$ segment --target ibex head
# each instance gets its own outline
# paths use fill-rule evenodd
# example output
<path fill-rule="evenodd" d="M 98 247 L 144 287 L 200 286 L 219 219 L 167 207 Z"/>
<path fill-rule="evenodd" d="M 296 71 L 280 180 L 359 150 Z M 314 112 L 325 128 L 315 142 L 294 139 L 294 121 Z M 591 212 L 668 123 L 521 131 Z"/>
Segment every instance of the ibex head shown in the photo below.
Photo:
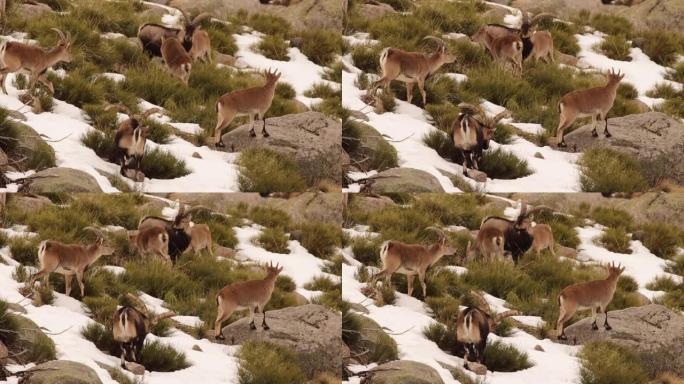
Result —
<path fill-rule="evenodd" d="M 198 15 L 193 19 L 190 19 L 187 14 L 184 10 L 180 8 L 175 8 L 181 12 L 183 18 L 184 24 L 184 30 L 182 34 L 182 39 L 184 44 L 192 44 L 192 38 L 195 31 L 198 27 L 201 22 L 212 17 L 210 13 L 205 12 Z"/>
<path fill-rule="evenodd" d="M 68 63 L 73 60 L 73 56 L 71 52 L 71 35 L 68 31 L 66 35 L 59 29 L 57 28 L 50 28 L 54 31 L 60 36 L 60 40 L 56 48 L 57 49 L 62 51 L 61 60 Z"/>
<path fill-rule="evenodd" d="M 441 39 L 437 37 L 433 36 L 426 36 L 423 40 L 431 41 L 435 42 L 437 46 L 437 50 L 435 51 L 435 55 L 439 55 L 437 56 L 440 57 L 442 64 L 452 63 L 456 60 L 456 56 L 447 50 L 447 46 L 445 42 Z"/>
<path fill-rule="evenodd" d="M 427 230 L 431 230 L 437 233 L 439 237 L 437 243 L 439 247 L 441 254 L 446 255 L 451 255 L 455 253 L 455 249 L 448 243 L 448 240 L 444 232 L 440 229 L 434 226 L 426 227 Z"/>
<path fill-rule="evenodd" d="M 502 119 L 510 117 L 510 111 L 503 111 L 492 117 L 487 116 L 481 107 L 466 103 L 460 103 L 458 106 L 462 113 L 470 116 L 478 122 L 482 129 L 482 148 L 486 151 L 489 147 L 489 142 L 494 137 L 497 127 L 498 122 Z"/>

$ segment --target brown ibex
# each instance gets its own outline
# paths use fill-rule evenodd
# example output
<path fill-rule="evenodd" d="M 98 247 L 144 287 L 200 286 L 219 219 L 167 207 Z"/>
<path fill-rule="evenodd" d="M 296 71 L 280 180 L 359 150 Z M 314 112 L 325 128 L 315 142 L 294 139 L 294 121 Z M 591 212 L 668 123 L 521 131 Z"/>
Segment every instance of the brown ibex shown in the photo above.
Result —
<path fill-rule="evenodd" d="M 169 245 L 169 236 L 165 228 L 157 227 L 148 227 L 141 230 L 129 231 L 128 234 L 129 243 L 135 247 L 139 251 L 141 255 L 148 254 L 155 255 L 165 262 L 171 263 L 171 259 L 168 253 Z"/>
<path fill-rule="evenodd" d="M 137 176 L 141 173 L 142 162 L 144 157 L 146 140 L 149 131 L 149 127 L 142 124 L 143 120 L 152 114 L 160 112 L 161 108 L 152 108 L 140 114 L 134 114 L 127 106 L 120 104 L 115 104 L 104 108 L 107 110 L 116 110 L 126 114 L 130 117 L 123 121 L 118 125 L 114 140 L 118 150 L 115 160 L 121 164 L 120 174 L 129 178 L 129 169 L 135 168 L 136 172 L 134 180 L 141 181 Z"/>
<path fill-rule="evenodd" d="M 504 111 L 491 118 L 487 116 L 481 108 L 467 103 L 460 103 L 458 107 L 461 111 L 452 125 L 452 132 L 454 145 L 460 153 L 463 160 L 462 168 L 464 175 L 468 176 L 468 167 L 479 170 L 478 162 L 482 159 L 483 151 L 489 149 L 490 140 L 493 138 L 497 128 L 497 123 L 502 119 L 511 115 L 508 111 Z"/>
<path fill-rule="evenodd" d="M 492 227 L 479 230 L 475 241 L 475 245 L 474 249 L 471 249 L 471 243 L 469 240 L 466 249 L 466 257 L 468 261 L 474 259 L 474 251 L 478 250 L 482 257 L 485 261 L 502 260 L 504 259 L 504 233 L 500 229 Z"/>
<path fill-rule="evenodd" d="M 184 21 L 183 29 L 167 27 L 159 24 L 149 23 L 142 25 L 139 29 L 137 35 L 143 50 L 152 56 L 162 57 L 161 50 L 163 39 L 174 37 L 180 41 L 187 52 L 192 49 L 194 34 L 200 23 L 204 20 L 211 18 L 211 14 L 207 13 L 201 13 L 191 21 L 183 9 L 178 9 L 182 14 Z"/>
<path fill-rule="evenodd" d="M 192 67 L 192 58 L 176 37 L 171 37 L 162 39 L 161 53 L 167 68 L 171 74 L 179 78 L 183 83 L 187 85 Z"/>

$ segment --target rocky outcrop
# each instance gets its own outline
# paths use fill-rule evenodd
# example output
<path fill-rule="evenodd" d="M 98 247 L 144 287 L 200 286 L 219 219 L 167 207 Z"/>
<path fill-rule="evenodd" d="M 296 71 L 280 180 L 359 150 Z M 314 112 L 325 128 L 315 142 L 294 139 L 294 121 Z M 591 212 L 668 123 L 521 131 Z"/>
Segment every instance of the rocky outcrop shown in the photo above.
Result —
<path fill-rule="evenodd" d="M 350 197 L 350 205 L 362 212 L 372 212 L 395 204 L 389 197 L 385 196 L 376 196 L 378 197 L 353 194 Z"/>
<path fill-rule="evenodd" d="M 66 193 L 83 192 L 102 192 L 101 188 L 93 176 L 77 169 L 57 167 L 51 168 L 38 172 L 31 177 L 30 186 L 30 191 L 34 193 L 39 193 L 62 192 Z"/>
<path fill-rule="evenodd" d="M 10 198 L 13 205 L 22 212 L 33 212 L 38 211 L 52 204 L 51 200 L 47 197 L 38 195 L 34 196 L 27 196 L 16 194 L 12 194 Z"/>
<path fill-rule="evenodd" d="M 240 344 L 252 340 L 264 341 L 282 346 L 294 352 L 298 357 L 305 372 L 312 376 L 316 372 L 342 372 L 342 359 L 340 353 L 342 349 L 341 332 L 341 314 L 320 305 L 309 304 L 301 306 L 285 308 L 279 310 L 267 311 L 267 320 L 270 330 L 266 331 L 260 328 L 256 330 L 251 330 L 248 324 L 250 320 L 246 317 L 238 320 L 223 328 L 222 333 L 229 343 Z"/>
<path fill-rule="evenodd" d="M 374 3 L 362 3 L 358 5 L 354 11 L 361 17 L 366 20 L 369 21 L 379 18 L 389 13 L 396 13 L 393 7 L 388 4 L 378 2 Z"/>
<path fill-rule="evenodd" d="M 356 315 L 360 323 L 360 333 L 359 341 L 350 347 L 360 356 L 356 359 L 364 364 L 375 363 L 381 364 L 390 361 L 398 359 L 398 354 L 396 342 L 373 320 L 363 315 Z M 362 354 L 367 350 L 367 353 Z"/>
<path fill-rule="evenodd" d="M 72 361 L 62 360 L 54 360 L 36 366 L 30 369 L 26 374 L 23 384 L 103 384 L 96 372 L 91 368 L 83 364 Z"/>
<path fill-rule="evenodd" d="M 400 193 L 404 192 L 408 193 L 433 192 L 444 192 L 443 188 L 436 177 L 424 171 L 411 168 L 394 168 L 381 172 L 375 176 L 371 190 L 375 193 L 381 194 L 386 193 Z"/>
<path fill-rule="evenodd" d="M 55 346 L 52 340 L 47 336 L 43 332 L 33 321 L 23 316 L 17 315 L 11 315 L 17 320 L 18 326 L 17 328 L 18 336 L 15 342 L 11 346 L 13 350 L 27 352 L 16 355 L 16 360 L 21 363 L 25 363 L 34 362 L 39 363 L 55 359 Z"/>
<path fill-rule="evenodd" d="M 370 379 L 366 383 L 373 384 L 394 384 L 398 383 L 405 384 L 443 384 L 443 381 L 435 369 L 425 364 L 408 360 L 399 360 L 381 365 L 376 367 L 370 371 Z"/>
<path fill-rule="evenodd" d="M 589 316 L 568 327 L 565 332 L 569 340 L 581 344 L 592 341 L 607 341 L 628 347 L 640 355 L 644 360 L 649 362 L 649 369 L 662 368 L 662 371 L 670 371 L 680 376 L 684 375 L 684 316 L 661 305 L 652 304 L 608 312 L 611 331 L 606 331 L 600 326 L 595 332 L 591 326 L 592 320 Z M 604 316 L 600 315 L 598 323 L 601 323 Z"/>
<path fill-rule="evenodd" d="M 361 123 L 355 124 L 359 131 L 359 143 L 358 147 L 351 156 L 355 160 L 355 164 L 361 168 L 369 170 L 374 169 L 379 171 L 397 166 L 397 153 L 395 148 L 387 142 L 379 132 L 369 125 Z"/>
<path fill-rule="evenodd" d="M 301 170 L 302 175 L 309 180 L 317 180 L 328 179 L 340 184 L 342 175 L 342 166 L 346 163 L 341 145 L 341 123 L 318 112 L 305 112 L 266 119 L 267 130 L 270 136 L 266 138 L 261 136 L 261 126 L 259 122 L 255 123 L 257 137 L 251 137 L 249 133 L 251 125 L 245 124 L 223 135 L 222 140 L 227 150 L 238 152 L 248 148 L 265 148 L 291 156 L 295 159 Z"/>
<path fill-rule="evenodd" d="M 34 3 L 21 3 L 17 4 L 14 11 L 19 18 L 24 20 L 28 20 L 39 17 L 47 13 L 53 13 L 52 9 L 48 5 L 38 2 Z"/>

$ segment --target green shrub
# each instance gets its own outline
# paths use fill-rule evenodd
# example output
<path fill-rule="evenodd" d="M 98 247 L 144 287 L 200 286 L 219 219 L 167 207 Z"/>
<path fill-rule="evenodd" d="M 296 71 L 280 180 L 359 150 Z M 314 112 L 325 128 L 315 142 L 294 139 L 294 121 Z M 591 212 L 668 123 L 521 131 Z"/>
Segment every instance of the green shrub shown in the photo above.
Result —
<path fill-rule="evenodd" d="M 263 248 L 271 252 L 280 253 L 290 253 L 288 246 L 289 237 L 288 237 L 281 228 L 264 228 L 256 239 L 256 243 Z"/>
<path fill-rule="evenodd" d="M 447 295 L 439 297 L 427 297 L 425 302 L 432 311 L 436 320 L 443 323 L 448 323 L 453 321 L 458 315 L 460 311 L 460 301 L 452 296 Z"/>
<path fill-rule="evenodd" d="M 148 370 L 162 372 L 171 372 L 187 368 L 191 365 L 186 360 L 185 354 L 176 350 L 171 346 L 157 341 L 146 342 L 140 353 L 140 363 Z"/>
<path fill-rule="evenodd" d="M 667 259 L 670 259 L 677 255 L 678 247 L 681 242 L 681 235 L 679 230 L 675 226 L 665 223 L 650 223 L 642 225 L 639 229 L 644 234 L 640 239 L 644 245 L 653 253 L 659 257 Z"/>
<path fill-rule="evenodd" d="M 486 173 L 489 178 L 496 179 L 514 179 L 524 177 L 532 174 L 532 171 L 529 169 L 527 161 L 519 158 L 511 152 L 506 151 L 498 147 L 496 150 L 484 152 L 482 159 L 479 163 L 480 170 Z"/>
<path fill-rule="evenodd" d="M 596 29 L 609 35 L 617 35 L 630 36 L 633 28 L 632 24 L 628 19 L 618 16 L 602 13 L 595 13 L 588 23 Z"/>
<path fill-rule="evenodd" d="M 238 379 L 240 384 L 280 384 L 301 383 L 305 382 L 306 378 L 304 373 L 299 365 L 297 358 L 289 351 L 277 345 L 261 341 L 250 341 L 243 344 L 238 353 L 239 363 Z"/>
<path fill-rule="evenodd" d="M 39 244 L 36 239 L 29 239 L 21 237 L 16 237 L 9 240 L 10 251 L 13 259 L 24 265 L 38 266 L 38 248 Z"/>
<path fill-rule="evenodd" d="M 630 248 L 630 238 L 623 228 L 607 228 L 599 238 L 599 241 L 603 247 L 612 252 L 630 254 L 633 252 Z"/>
<path fill-rule="evenodd" d="M 280 153 L 264 148 L 250 148 L 242 151 L 237 161 L 240 171 L 238 182 L 239 182 L 240 190 L 246 192 L 253 192 L 268 193 L 276 191 L 281 192 L 288 192 L 301 191 L 305 189 L 306 185 L 302 176 L 300 175 L 297 163 L 290 157 Z"/>
<path fill-rule="evenodd" d="M 361 320 L 360 316 L 350 311 L 351 307 L 349 303 L 343 300 L 342 311 L 342 341 L 350 347 L 360 340 L 360 332 L 363 326 Z"/>
<path fill-rule="evenodd" d="M 300 51 L 316 64 L 323 66 L 329 65 L 342 50 L 342 39 L 340 34 L 338 33 L 322 29 L 309 29 L 301 32 L 299 36 L 301 40 Z"/>
<path fill-rule="evenodd" d="M 615 208 L 598 206 L 592 210 L 591 216 L 596 222 L 602 225 L 613 228 L 622 228 L 628 231 L 631 231 L 633 227 L 633 219 L 631 214 L 623 210 Z"/>
<path fill-rule="evenodd" d="M 117 300 L 109 296 L 103 296 L 99 297 L 84 297 L 83 302 L 90 312 L 93 319 L 99 323 L 107 325 L 111 323 L 112 318 L 117 308 Z"/>
<path fill-rule="evenodd" d="M 126 271 L 122 277 L 122 281 L 131 286 L 152 296 L 165 299 L 167 295 L 172 294 L 178 298 L 183 298 L 192 296 L 201 291 L 198 281 L 192 279 L 185 274 L 175 269 L 159 260 L 144 260 L 140 261 L 129 262 L 125 265 Z"/>
<path fill-rule="evenodd" d="M 248 25 L 256 30 L 265 34 L 266 35 L 278 35 L 282 37 L 286 37 L 290 34 L 291 27 L 288 21 L 280 17 L 264 13 L 254 13 L 249 16 Z"/>
<path fill-rule="evenodd" d="M 610 35 L 604 37 L 603 41 L 600 43 L 598 47 L 601 53 L 602 53 L 609 58 L 616 60 L 625 61 L 631 61 L 630 50 L 631 46 L 630 44 L 623 35 Z"/>
<path fill-rule="evenodd" d="M 55 299 L 53 290 L 50 288 L 46 286 L 41 285 L 37 290 L 37 292 L 39 296 L 41 305 L 49 305 L 53 304 Z"/>
<path fill-rule="evenodd" d="M 380 292 L 380 297 L 377 299 L 379 306 L 388 305 L 394 305 L 396 301 L 396 297 L 395 290 L 391 285 L 386 285 L 384 284 L 378 288 L 379 294 Z"/>
<path fill-rule="evenodd" d="M 676 64 L 668 74 L 668 78 L 673 81 L 679 82 L 680 83 L 684 83 L 684 62 L 683 62 Z"/>
<path fill-rule="evenodd" d="M 670 66 L 675 63 L 679 54 L 684 51 L 684 37 L 674 31 L 656 30 L 649 29 L 640 32 L 637 41 L 639 42 L 637 46 L 642 49 L 645 54 L 652 60 L 657 63 L 664 66 Z"/>
<path fill-rule="evenodd" d="M 340 227 L 336 225 L 319 222 L 311 222 L 300 225 L 298 228 L 301 233 L 300 242 L 307 250 L 315 256 L 321 258 L 328 258 L 334 253 L 336 248 L 341 246 L 342 238 L 342 232 Z"/>
<path fill-rule="evenodd" d="M 120 352 L 120 349 L 117 342 L 113 340 L 111 328 L 107 328 L 97 323 L 93 322 L 85 326 L 80 330 L 84 338 L 94 343 L 99 350 L 115 355 Z"/>
<path fill-rule="evenodd" d="M 525 352 L 521 352 L 511 345 L 509 345 L 497 340 L 488 344 L 485 350 L 484 355 L 485 364 L 489 370 L 500 372 L 513 372 L 526 369 L 531 367 L 534 365 L 529 361 L 528 356 Z"/>
<path fill-rule="evenodd" d="M 436 343 L 439 348 L 450 353 L 454 353 L 457 349 L 456 333 L 456 329 L 453 325 L 448 327 L 440 323 L 435 322 L 427 326 L 422 330 L 426 338 Z"/>
<path fill-rule="evenodd" d="M 373 45 L 357 45 L 352 48 L 351 52 L 352 60 L 355 66 L 365 72 L 375 73 L 379 73 L 380 69 L 379 64 L 379 60 L 381 49 Z"/>
<path fill-rule="evenodd" d="M 55 97 L 68 103 L 76 106 L 81 107 L 87 104 L 100 104 L 104 99 L 105 91 L 105 87 L 103 83 L 110 80 L 101 78 L 93 80 L 90 70 L 83 70 L 77 69 L 76 71 L 70 72 L 68 76 L 61 78 L 53 82 L 55 89 Z"/>
<path fill-rule="evenodd" d="M 187 168 L 184 160 L 176 158 L 172 153 L 160 148 L 155 148 L 152 150 L 146 152 L 142 162 L 141 169 L 145 176 L 152 179 L 172 179 L 182 177 L 190 174 L 191 173 Z"/>
<path fill-rule="evenodd" d="M 98 130 L 90 130 L 81 137 L 81 142 L 87 147 L 93 150 L 97 155 L 106 160 L 114 162 L 118 152 L 118 148 L 115 143 L 115 130 L 109 130 L 104 133 Z"/>
<path fill-rule="evenodd" d="M 380 262 L 380 256 L 379 254 L 382 240 L 363 237 L 355 237 L 352 241 L 351 245 L 354 258 L 365 265 L 379 266 Z"/>
<path fill-rule="evenodd" d="M 606 194 L 617 192 L 637 192 L 646 190 L 648 186 L 639 165 L 638 161 L 626 154 L 612 149 L 595 147 L 585 150 L 578 161 L 580 168 L 580 183 L 583 192 L 600 192 Z"/>
<path fill-rule="evenodd" d="M 579 354 L 581 361 L 580 376 L 582 384 L 608 384 L 612 383 L 631 384 L 639 384 L 647 382 L 648 377 L 637 355 L 630 349 L 613 343 L 601 341 L 587 343 L 583 346 Z"/>
<path fill-rule="evenodd" d="M 221 23 L 210 23 L 209 27 L 203 28 L 209 35 L 211 43 L 212 49 L 222 54 L 235 55 L 239 51 L 233 35 L 236 31 L 232 25 L 228 25 Z"/>
<path fill-rule="evenodd" d="M 19 322 L 12 315 L 8 313 L 8 303 L 3 300 L 0 300 L 0 339 L 3 343 L 8 345 L 14 343 L 18 336 L 17 332 L 20 326 Z"/>
<path fill-rule="evenodd" d="M 261 40 L 256 46 L 256 50 L 261 54 L 270 59 L 281 61 L 288 61 L 291 59 L 288 55 L 289 45 L 281 36 L 277 35 L 265 35 Z"/>
<path fill-rule="evenodd" d="M 290 225 L 290 216 L 285 212 L 279 209 L 266 206 L 254 206 L 250 211 L 248 216 L 254 223 L 271 228 L 281 228 L 287 230 Z"/>

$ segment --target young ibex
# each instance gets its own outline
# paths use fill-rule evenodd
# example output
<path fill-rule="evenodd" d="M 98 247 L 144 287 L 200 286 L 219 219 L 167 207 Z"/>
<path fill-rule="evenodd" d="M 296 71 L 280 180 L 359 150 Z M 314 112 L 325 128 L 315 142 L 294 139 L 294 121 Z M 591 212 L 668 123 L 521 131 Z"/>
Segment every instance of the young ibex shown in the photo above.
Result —
<path fill-rule="evenodd" d="M 454 62 L 456 57 L 447 51 L 446 43 L 442 39 L 432 36 L 428 36 L 423 39 L 437 42 L 437 50 L 431 54 L 427 54 L 419 52 L 410 52 L 395 48 L 385 48 L 382 52 L 380 58 L 380 63 L 382 70 L 382 77 L 373 83 L 369 89 L 369 94 L 374 94 L 378 88 L 383 87 L 388 91 L 391 81 L 396 79 L 406 83 L 407 102 L 411 103 L 413 92 L 413 85 L 417 82 L 422 98 L 423 105 L 426 105 L 426 93 L 424 88 L 427 77 L 438 70 L 442 65 Z"/>
<path fill-rule="evenodd" d="M 384 277 L 387 285 L 391 285 L 391 276 L 395 273 L 401 273 L 407 275 L 408 288 L 407 292 L 409 296 L 412 294 L 414 277 L 418 275 L 422 289 L 424 299 L 426 296 L 426 288 L 425 277 L 427 269 L 438 261 L 442 256 L 453 254 L 454 250 L 447 242 L 446 236 L 441 229 L 434 227 L 426 228 L 435 231 L 439 236 L 438 241 L 430 246 L 415 244 L 408 244 L 394 240 L 386 241 L 382 244 L 380 254 L 383 265 L 383 269 L 371 277 L 371 286 L 375 286 L 377 280 Z"/>
<path fill-rule="evenodd" d="M 554 16 L 548 13 L 541 13 L 530 19 L 528 13 L 520 9 L 522 20 L 520 28 L 513 28 L 497 24 L 488 24 L 482 27 L 478 30 L 478 34 L 485 34 L 489 35 L 491 39 L 499 39 L 505 36 L 516 36 L 520 38 L 523 44 L 522 55 L 522 60 L 525 60 L 535 53 L 540 58 L 544 57 L 544 54 L 550 55 L 551 62 L 553 59 L 553 40 L 547 38 L 551 35 L 544 31 L 536 31 L 536 25 L 544 18 Z M 532 38 L 539 32 L 544 32 L 536 38 Z M 534 46 L 537 43 L 542 45 L 538 47 Z"/>
<path fill-rule="evenodd" d="M 587 116 L 591 116 L 593 125 L 592 136 L 597 138 L 597 120 L 601 119 L 605 121 L 605 125 L 604 134 L 607 138 L 611 137 L 608 127 L 607 115 L 614 103 L 620 81 L 624 78 L 624 74 L 616 73 L 612 70 L 606 74 L 607 84 L 602 87 L 596 87 L 584 90 L 578 90 L 565 94 L 560 100 L 558 106 L 560 116 L 560 120 L 557 132 L 557 147 L 565 147 L 564 136 L 564 132 L 578 117 Z"/>
<path fill-rule="evenodd" d="M 162 320 L 177 315 L 173 312 L 169 311 L 159 315 L 155 315 L 149 312 L 144 304 L 140 299 L 129 293 L 126 296 L 131 303 L 135 304 L 138 308 L 129 305 L 119 308 L 114 314 L 112 320 L 112 336 L 115 341 L 119 343 L 121 354 L 121 367 L 126 369 L 125 362 L 126 358 L 131 361 L 135 362 L 139 361 L 140 355 L 146 336 L 156 324 Z"/>
<path fill-rule="evenodd" d="M 213 257 L 212 241 L 211 232 L 209 226 L 205 224 L 193 224 L 189 227 L 189 233 L 191 240 L 190 244 L 190 248 L 196 255 L 203 250 L 206 249 L 209 254 Z"/>
<path fill-rule="evenodd" d="M 187 85 L 192 67 L 192 58 L 176 37 L 171 37 L 167 38 L 165 36 L 162 40 L 161 53 L 167 68 L 171 74 L 180 79 L 183 83 Z"/>
<path fill-rule="evenodd" d="M 503 34 L 500 36 L 495 36 L 488 32 L 488 26 L 484 25 L 470 38 L 475 42 L 482 44 L 490 53 L 496 62 L 502 65 L 511 64 L 515 74 L 522 75 L 523 45 L 523 41 L 519 36 L 512 34 Z"/>
<path fill-rule="evenodd" d="M 493 319 L 490 313 L 492 313 L 489 305 L 482 295 L 472 290 L 471 295 L 479 304 L 477 307 L 473 306 L 468 307 L 459 313 L 456 323 L 456 336 L 457 342 L 463 344 L 465 352 L 464 357 L 464 367 L 468 368 L 469 357 L 473 356 L 478 363 L 484 364 L 484 353 L 489 333 L 501 323 L 507 317 L 518 315 L 519 311 L 511 310 L 498 314 Z"/>
<path fill-rule="evenodd" d="M 129 177 L 129 169 L 136 169 L 135 176 L 141 174 L 142 161 L 144 157 L 145 151 L 146 138 L 150 127 L 141 124 L 144 119 L 153 114 L 161 111 L 161 108 L 152 108 L 139 115 L 133 113 L 127 106 L 120 104 L 107 106 L 106 110 L 114 109 L 120 112 L 127 114 L 129 118 L 121 122 L 118 126 L 115 136 L 115 143 L 118 150 L 115 161 L 119 162 L 121 166 L 120 171 L 122 176 Z M 134 180 L 141 181 L 138 177 L 133 177 Z"/>
<path fill-rule="evenodd" d="M 184 204 L 179 203 L 179 209 L 177 214 L 173 220 L 168 220 L 160 217 L 152 216 L 147 216 L 139 221 L 138 231 L 142 231 L 147 228 L 154 227 L 165 229 L 169 237 L 168 244 L 168 253 L 173 263 L 175 263 L 178 257 L 188 249 L 191 243 L 190 228 L 192 213 L 202 210 L 207 210 L 207 208 L 200 206 L 187 210 Z"/>
<path fill-rule="evenodd" d="M 603 312 L 605 316 L 604 326 L 607 331 L 612 329 L 608 323 L 608 318 L 606 309 L 612 300 L 617 284 L 619 277 L 626 268 L 611 264 L 607 266 L 608 276 L 606 279 L 574 284 L 563 289 L 558 298 L 560 309 L 559 318 L 557 324 L 558 339 L 567 340 L 564 330 L 564 323 L 569 320 L 578 309 L 591 309 L 593 318 L 592 329 L 597 330 L 597 312 Z"/>
<path fill-rule="evenodd" d="M 198 27 L 194 33 L 192 39 L 192 47 L 189 52 L 190 55 L 194 61 L 198 60 L 205 61 L 210 63 L 212 62 L 211 49 L 211 44 L 209 35 L 206 31 L 202 30 Z"/>
<path fill-rule="evenodd" d="M 474 257 L 474 251 L 478 250 L 482 257 L 485 261 L 504 260 L 504 233 L 499 229 L 494 227 L 490 227 L 479 230 L 475 242 L 475 246 L 472 250 L 470 240 L 467 245 L 466 252 L 467 260 L 472 260 Z"/>
<path fill-rule="evenodd" d="M 452 125 L 454 147 L 460 152 L 463 159 L 462 169 L 464 175 L 468 176 L 468 167 L 479 170 L 478 162 L 481 160 L 483 151 L 488 149 L 490 140 L 492 139 L 496 130 L 497 123 L 502 119 L 511 115 L 508 111 L 504 111 L 491 118 L 486 116 L 485 112 L 480 107 L 465 103 L 460 103 L 459 107 L 461 111 L 458 117 Z"/>
<path fill-rule="evenodd" d="M 49 288 L 49 276 L 53 271 L 64 275 L 65 283 L 65 294 L 69 296 L 71 289 L 71 279 L 75 273 L 81 292 L 81 297 L 85 297 L 85 290 L 83 280 L 84 274 L 87 269 L 103 255 L 111 255 L 115 250 L 110 244 L 106 242 L 104 234 L 98 229 L 91 227 L 85 227 L 97 234 L 97 239 L 95 243 L 90 245 L 66 244 L 58 241 L 46 240 L 40 243 L 38 251 L 38 256 L 42 268 L 29 279 L 29 286 L 33 286 L 36 279 L 43 275 L 45 286 Z"/>
<path fill-rule="evenodd" d="M 264 74 L 267 82 L 262 86 L 254 87 L 227 93 L 221 96 L 216 104 L 217 118 L 217 124 L 214 131 L 214 145 L 218 147 L 226 146 L 221 139 L 221 133 L 233 120 L 237 115 L 248 115 L 251 125 L 250 136 L 257 136 L 254 129 L 255 115 L 257 120 L 263 120 L 262 134 L 264 138 L 270 135 L 266 130 L 265 114 L 270 107 L 274 97 L 276 85 L 281 75 L 275 69 L 272 73 L 269 69 Z"/>
<path fill-rule="evenodd" d="M 147 254 L 151 254 L 158 257 L 165 262 L 171 263 L 171 259 L 168 253 L 169 247 L 169 236 L 165 228 L 153 226 L 141 230 L 129 231 L 128 234 L 129 243 L 139 251 L 141 255 Z"/>
<path fill-rule="evenodd" d="M 38 81 L 48 87 L 50 93 L 54 93 L 54 88 L 51 82 L 47 78 L 47 70 L 59 62 L 71 62 L 72 56 L 70 49 L 71 47 L 71 37 L 69 33 L 65 36 L 63 32 L 56 28 L 52 28 L 60 37 L 59 43 L 51 49 L 45 49 L 37 46 L 16 42 L 3 41 L 0 45 L 0 84 L 3 92 L 7 94 L 5 83 L 6 74 L 17 72 L 21 70 L 29 71 L 30 75 L 30 79 L 28 89 L 30 95 Z"/>
<path fill-rule="evenodd" d="M 554 244 L 554 239 L 552 230 L 550 226 L 545 224 L 538 224 L 533 227 L 529 231 L 533 238 L 532 249 L 536 252 L 538 257 L 542 251 L 548 248 L 552 255 L 555 257 Z"/>
<path fill-rule="evenodd" d="M 266 322 L 265 308 L 271 297 L 277 277 L 284 268 L 270 264 L 266 268 L 267 275 L 264 279 L 260 279 L 243 282 L 235 283 L 225 287 L 217 294 L 216 299 L 218 307 L 217 317 L 215 323 L 215 338 L 221 340 L 225 339 L 221 332 L 221 326 L 222 322 L 229 318 L 236 309 L 248 308 L 250 312 L 250 329 L 256 329 L 254 321 L 254 313 L 259 311 L 263 314 L 262 327 L 265 330 L 270 329 Z"/>
<path fill-rule="evenodd" d="M 530 232 L 533 214 L 549 208 L 540 206 L 528 211 L 526 202 L 522 202 L 520 213 L 516 220 L 510 220 L 505 218 L 494 216 L 487 217 L 481 222 L 480 231 L 489 228 L 496 228 L 504 233 L 504 250 L 511 253 L 514 263 L 517 263 L 518 259 L 532 247 L 533 242 L 533 238 Z"/>
<path fill-rule="evenodd" d="M 143 50 L 152 56 L 161 57 L 162 55 L 161 47 L 164 38 L 176 37 L 182 44 L 186 51 L 190 51 L 192 48 L 194 34 L 199 24 L 204 20 L 211 18 L 211 14 L 207 13 L 202 13 L 196 16 L 191 22 L 184 10 L 179 9 L 183 16 L 184 22 L 183 29 L 167 27 L 159 24 L 149 23 L 142 25 L 139 29 L 137 35 Z"/>

